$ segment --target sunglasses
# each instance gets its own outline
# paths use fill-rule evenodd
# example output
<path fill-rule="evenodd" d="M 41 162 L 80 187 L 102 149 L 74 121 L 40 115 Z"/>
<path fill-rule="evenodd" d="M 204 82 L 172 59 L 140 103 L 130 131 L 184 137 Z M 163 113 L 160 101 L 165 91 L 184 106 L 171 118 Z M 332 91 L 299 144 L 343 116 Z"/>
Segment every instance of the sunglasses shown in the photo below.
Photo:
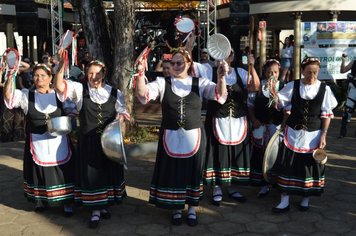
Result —
<path fill-rule="evenodd" d="M 175 61 L 177 62 L 172 61 L 170 62 L 172 66 L 177 65 L 179 67 L 185 64 L 185 62 L 183 61 Z"/>

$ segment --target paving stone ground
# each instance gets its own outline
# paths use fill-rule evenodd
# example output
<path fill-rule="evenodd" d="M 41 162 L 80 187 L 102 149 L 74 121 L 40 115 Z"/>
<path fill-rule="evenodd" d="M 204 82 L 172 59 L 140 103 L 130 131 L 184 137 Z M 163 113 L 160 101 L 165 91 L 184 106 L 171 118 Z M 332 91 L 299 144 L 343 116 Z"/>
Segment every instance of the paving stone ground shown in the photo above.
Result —
<path fill-rule="evenodd" d="M 211 193 L 211 188 L 205 188 L 205 197 L 198 209 L 199 225 L 195 227 L 190 227 L 185 224 L 177 227 L 169 224 L 170 212 L 160 209 L 148 204 L 149 187 L 154 165 L 155 158 L 154 154 L 129 158 L 129 169 L 126 174 L 128 196 L 121 205 L 111 207 L 112 218 L 108 220 L 101 220 L 99 227 L 94 230 L 87 228 L 87 221 L 90 213 L 85 208 L 75 208 L 75 216 L 66 219 L 59 208 L 49 209 L 42 213 L 36 213 L 32 210 L 34 206 L 23 197 L 22 182 L 22 164 L 23 142 L 0 143 L 0 235 L 145 235 L 266 235 L 311 235 L 316 236 L 337 235 L 356 236 L 356 120 L 353 120 L 349 127 L 349 137 L 342 139 L 337 138 L 341 118 L 335 118 L 332 123 L 328 137 L 328 157 L 325 193 L 320 197 L 311 198 L 311 209 L 307 212 L 300 212 L 297 208 L 300 198 L 295 196 L 291 196 L 291 209 L 288 213 L 280 215 L 272 214 L 271 209 L 279 200 L 279 194 L 275 189 L 264 199 L 257 199 L 256 194 L 259 189 L 251 187 L 240 188 L 248 199 L 246 203 L 237 203 L 225 196 L 222 206 L 218 207 L 210 205 Z M 156 121 L 160 116 L 149 117 L 143 111 L 141 119 L 143 124 Z"/>

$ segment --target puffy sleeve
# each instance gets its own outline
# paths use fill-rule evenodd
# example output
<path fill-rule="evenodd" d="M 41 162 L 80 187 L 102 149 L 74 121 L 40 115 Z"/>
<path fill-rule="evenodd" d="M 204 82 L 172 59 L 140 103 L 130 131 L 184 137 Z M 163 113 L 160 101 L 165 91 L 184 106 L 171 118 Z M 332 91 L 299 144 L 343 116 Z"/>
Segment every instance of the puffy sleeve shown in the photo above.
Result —
<path fill-rule="evenodd" d="M 115 109 L 117 113 L 124 116 L 126 120 L 130 120 L 131 118 L 129 113 L 127 112 L 126 107 L 125 98 L 123 94 L 120 90 L 117 90 L 117 99 L 115 105 Z"/>
<path fill-rule="evenodd" d="M 245 88 L 247 87 L 248 75 L 248 71 L 244 70 L 246 69 L 241 68 L 237 68 L 237 72 L 238 72 L 243 84 Z M 250 75 L 250 79 L 252 79 L 252 75 Z"/>
<path fill-rule="evenodd" d="M 294 81 L 293 81 L 286 84 L 283 89 L 280 90 L 277 95 L 278 95 L 278 105 L 277 105 L 279 109 L 283 109 L 286 111 L 290 111 L 291 109 L 291 101 L 293 93 L 294 83 Z"/>
<path fill-rule="evenodd" d="M 206 78 L 200 78 L 199 81 L 199 85 L 200 93 L 202 97 L 210 100 L 214 100 L 221 104 L 224 104 L 227 98 L 227 94 L 221 97 L 217 92 L 215 83 Z"/>
<path fill-rule="evenodd" d="M 65 86 L 65 90 L 63 94 L 58 94 L 57 92 L 57 96 L 60 101 L 63 102 L 67 99 L 75 103 L 78 110 L 79 111 L 81 110 L 83 102 L 83 85 L 80 83 L 69 80 L 64 80 Z"/>
<path fill-rule="evenodd" d="M 151 82 L 146 85 L 146 94 L 144 98 L 142 97 L 137 97 L 139 101 L 143 104 L 147 104 L 150 100 L 155 100 L 158 96 L 159 98 L 160 96 L 161 102 L 164 94 L 165 84 L 165 78 L 163 77 L 157 77 L 157 79 Z"/>
<path fill-rule="evenodd" d="M 332 110 L 336 107 L 338 103 L 334 95 L 329 86 L 326 86 L 326 90 L 324 96 L 324 97 L 321 108 L 321 118 L 334 118 L 334 115 Z"/>
<path fill-rule="evenodd" d="M 5 99 L 4 98 L 4 102 L 6 106 L 8 109 L 19 108 L 19 107 L 23 110 L 24 114 L 27 114 L 28 110 L 28 98 L 29 90 L 27 89 L 21 89 L 23 90 L 16 89 L 12 98 L 9 102 Z"/>

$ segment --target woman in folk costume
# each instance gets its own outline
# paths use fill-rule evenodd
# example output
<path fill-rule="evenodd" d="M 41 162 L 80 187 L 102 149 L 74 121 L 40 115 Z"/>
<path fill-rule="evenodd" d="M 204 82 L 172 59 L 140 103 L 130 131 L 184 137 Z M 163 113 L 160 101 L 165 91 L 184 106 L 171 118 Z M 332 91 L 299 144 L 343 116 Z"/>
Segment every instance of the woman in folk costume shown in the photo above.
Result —
<path fill-rule="evenodd" d="M 45 64 L 37 64 L 33 70 L 34 90 L 23 89 L 21 90 L 13 90 L 12 85 L 13 76 L 9 75 L 5 84 L 4 97 L 6 106 L 10 109 L 17 107 L 22 108 L 24 112 L 26 121 L 26 140 L 24 150 L 23 170 L 25 197 L 30 201 L 35 202 L 35 211 L 43 211 L 46 206 L 53 206 L 64 205 L 64 211 L 66 216 L 71 216 L 73 212 L 71 203 L 74 201 L 74 185 L 75 177 L 74 160 L 72 146 L 68 135 L 58 136 L 53 136 L 48 133 L 47 128 L 46 121 L 51 118 L 59 117 L 64 115 L 62 104 L 56 91 L 51 88 L 52 73 L 52 69 Z"/>
<path fill-rule="evenodd" d="M 250 166 L 251 164 L 250 174 L 251 184 L 258 186 L 260 186 L 260 190 L 257 196 L 261 198 L 265 197 L 270 191 L 269 187 L 263 176 L 262 167 L 265 149 L 271 137 L 277 130 L 283 119 L 283 113 L 275 108 L 274 103 L 277 98 L 277 92 L 283 88 L 284 83 L 279 81 L 280 63 L 274 59 L 268 59 L 263 67 L 264 71 L 264 77 L 266 78 L 261 81 L 261 88 L 254 98 L 249 100 L 248 104 L 251 123 L 252 123 L 253 129 L 251 140 L 252 149 Z"/>
<path fill-rule="evenodd" d="M 252 80 L 248 86 L 248 72 L 241 68 L 234 68 L 230 66 L 234 59 L 234 53 L 232 50 L 230 56 L 225 60 L 229 65 L 228 73 L 225 75 L 228 94 L 227 100 L 223 105 L 213 101 L 209 101 L 208 106 L 205 126 L 207 134 L 207 151 L 205 167 L 203 176 L 205 184 L 210 184 L 214 186 L 212 200 L 213 204 L 219 206 L 222 200 L 223 195 L 221 186 L 235 184 L 229 188 L 229 195 L 237 201 L 242 202 L 247 200 L 237 189 L 236 184 L 249 184 L 250 167 L 249 148 L 247 111 L 247 99 L 249 91 L 257 91 L 260 85 L 259 78 L 254 68 L 254 59 L 252 53 L 248 58 L 252 74 Z"/>
<path fill-rule="evenodd" d="M 88 63 L 87 81 L 83 83 L 75 82 L 63 79 L 64 68 L 62 59 L 60 63 L 58 71 L 56 75 L 54 84 L 56 90 L 61 96 L 62 101 L 68 99 L 76 103 L 79 113 L 80 124 L 78 142 L 78 155 L 76 161 L 76 180 L 75 201 L 91 209 L 92 213 L 89 223 L 89 228 L 97 228 L 100 218 L 106 219 L 110 218 L 110 214 L 108 210 L 108 206 L 115 203 L 121 203 L 123 199 L 126 195 L 123 165 L 113 162 L 106 157 L 101 146 L 101 135 L 105 127 L 110 123 L 116 119 L 124 120 L 130 118 L 126 111 L 123 94 L 118 90 L 113 88 L 105 83 L 105 66 L 102 62 L 95 60 Z M 61 59 L 63 57 L 60 51 Z"/>
<path fill-rule="evenodd" d="M 158 207 L 173 210 L 171 221 L 172 225 L 180 225 L 182 222 L 182 211 L 187 203 L 189 205 L 188 209 L 187 222 L 188 226 L 194 226 L 198 224 L 195 208 L 198 205 L 203 193 L 202 182 L 203 159 L 205 154 L 206 138 L 203 126 L 201 120 L 201 107 L 203 98 L 216 100 L 224 104 L 226 97 L 226 92 L 224 72 L 227 66 L 221 66 L 218 71 L 219 72 L 217 84 L 210 81 L 206 78 L 191 77 L 190 73 L 193 62 L 190 53 L 183 49 L 179 49 L 173 53 L 171 63 L 172 65 L 171 76 L 166 78 L 160 77 L 146 85 L 141 72 L 137 81 L 136 94 L 140 101 L 145 104 L 150 100 L 154 100 L 159 96 L 162 108 L 162 120 L 158 147 L 154 172 L 151 185 L 149 202 L 156 205 Z"/>
<path fill-rule="evenodd" d="M 309 209 L 309 196 L 319 196 L 323 193 L 325 181 L 325 165 L 316 162 L 313 157 L 313 151 L 317 149 L 324 149 L 326 145 L 326 138 L 331 118 L 333 118 L 333 114 L 332 109 L 337 106 L 337 102 L 329 86 L 326 85 L 317 79 L 320 68 L 320 63 L 318 58 L 308 57 L 303 60 L 301 67 L 303 76 L 302 80 L 296 80 L 289 83 L 278 93 L 279 105 L 289 114 L 284 131 L 284 143 L 275 164 L 275 170 L 277 185 L 281 192 L 281 202 L 271 210 L 276 213 L 286 212 L 290 209 L 289 202 L 289 194 L 295 194 L 303 197 L 298 210 L 305 211 Z"/>

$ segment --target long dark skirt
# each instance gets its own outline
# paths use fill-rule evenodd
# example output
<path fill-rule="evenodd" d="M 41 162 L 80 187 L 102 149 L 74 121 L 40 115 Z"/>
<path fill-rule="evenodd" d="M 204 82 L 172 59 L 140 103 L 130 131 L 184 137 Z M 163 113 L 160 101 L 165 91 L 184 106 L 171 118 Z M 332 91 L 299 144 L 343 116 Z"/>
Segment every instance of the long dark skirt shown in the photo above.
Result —
<path fill-rule="evenodd" d="M 184 209 L 186 203 L 193 206 L 198 206 L 203 194 L 202 174 L 203 166 L 203 157 L 205 156 L 206 138 L 205 133 L 203 128 L 201 128 L 201 141 L 199 151 L 193 156 L 189 158 L 175 158 L 168 156 L 163 146 L 163 132 L 160 132 L 160 136 L 157 153 L 154 171 L 150 191 L 149 203 L 154 204 L 158 207 L 168 209 Z"/>
<path fill-rule="evenodd" d="M 286 192 L 284 193 L 291 194 L 300 195 L 305 197 L 312 196 L 319 196 L 323 193 L 324 189 L 325 179 L 325 165 L 320 164 L 316 163 L 313 158 L 311 153 L 304 154 L 294 152 L 283 145 L 275 164 L 273 171 L 276 178 L 277 185 L 281 192 Z"/>
<path fill-rule="evenodd" d="M 204 177 L 204 184 L 209 185 L 230 185 L 231 183 L 236 184 L 242 185 L 249 184 L 250 178 L 250 169 L 249 146 L 249 135 L 246 136 L 245 140 L 241 143 L 237 145 L 224 145 L 220 143 L 216 138 L 214 134 L 211 126 L 212 122 L 208 117 L 206 121 L 207 143 L 207 150 L 206 161 L 203 175 Z"/>
<path fill-rule="evenodd" d="M 30 150 L 29 136 L 26 139 L 24 154 L 23 170 L 24 184 L 24 196 L 30 201 L 39 205 L 50 206 L 59 206 L 64 204 L 73 202 L 74 198 L 74 190 L 75 174 L 74 172 L 75 156 L 72 150 L 72 156 L 70 160 L 64 164 L 56 166 L 46 167 L 37 165 L 33 160 Z"/>
<path fill-rule="evenodd" d="M 76 203 L 89 207 L 93 210 L 101 209 L 105 208 L 114 203 L 121 203 L 126 194 L 123 165 L 113 162 L 106 157 L 101 147 L 100 134 L 95 134 L 91 135 L 81 135 L 78 140 L 78 156 L 76 160 L 76 175 L 75 198 Z"/>
<path fill-rule="evenodd" d="M 264 155 L 265 151 L 265 147 L 263 146 L 256 145 L 252 145 L 251 157 L 251 161 L 250 163 L 251 167 L 251 171 L 250 176 L 251 184 L 257 186 L 262 186 L 267 185 L 267 183 L 264 179 L 262 169 Z"/>

